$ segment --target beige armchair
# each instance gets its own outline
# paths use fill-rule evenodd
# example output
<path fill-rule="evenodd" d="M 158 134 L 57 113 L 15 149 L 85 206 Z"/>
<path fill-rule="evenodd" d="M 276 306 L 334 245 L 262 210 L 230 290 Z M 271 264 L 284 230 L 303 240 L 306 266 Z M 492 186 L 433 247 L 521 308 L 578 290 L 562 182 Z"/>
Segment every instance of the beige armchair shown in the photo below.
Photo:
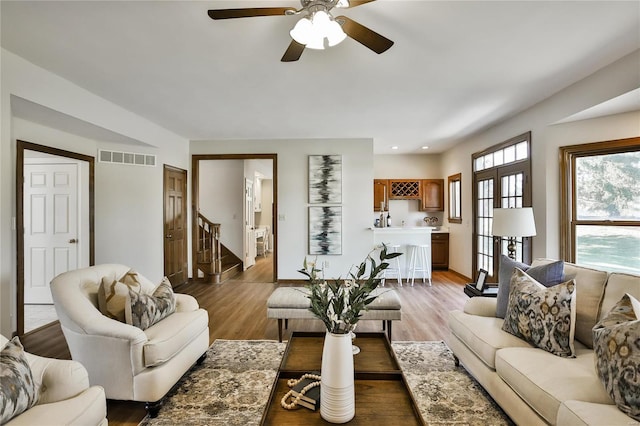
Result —
<path fill-rule="evenodd" d="M 89 379 L 86 369 L 79 363 L 75 361 L 46 358 L 24 352 L 33 376 L 33 380 L 38 390 L 39 399 L 36 405 L 10 420 L 6 425 L 10 426 L 31 425 L 107 425 L 106 412 L 106 400 L 103 388 L 98 386 L 89 387 Z M 0 334 L 0 348 L 4 347 L 9 340 Z"/>
<path fill-rule="evenodd" d="M 103 315 L 98 308 L 98 289 L 103 277 L 113 280 L 119 280 L 131 269 L 127 266 L 114 264 L 104 264 L 67 272 L 56 277 L 51 283 L 51 290 L 57 314 L 73 359 L 82 363 L 88 371 L 90 383 L 103 386 L 109 399 L 147 402 L 146 407 L 151 416 L 157 415 L 162 398 L 191 366 L 197 361 L 202 361 L 209 344 L 208 312 L 200 308 L 194 297 L 176 293 L 176 308 L 175 312 L 144 330 Z M 155 285 L 145 278 L 139 275 L 141 287 L 146 292 L 152 291 Z"/>

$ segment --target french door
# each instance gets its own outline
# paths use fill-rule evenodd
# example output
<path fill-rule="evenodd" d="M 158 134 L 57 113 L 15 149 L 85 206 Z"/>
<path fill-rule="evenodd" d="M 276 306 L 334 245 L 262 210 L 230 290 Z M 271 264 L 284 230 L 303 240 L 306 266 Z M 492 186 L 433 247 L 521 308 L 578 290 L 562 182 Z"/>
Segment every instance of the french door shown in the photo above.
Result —
<path fill-rule="evenodd" d="M 530 207 L 532 203 L 530 155 L 530 134 L 525 134 L 504 143 L 485 152 L 474 155 L 474 167 L 483 169 L 474 172 L 473 185 L 473 213 L 474 217 L 473 226 L 473 269 L 474 273 L 480 269 L 486 270 L 490 276 L 497 278 L 499 270 L 499 262 L 500 254 L 507 254 L 508 237 L 493 237 L 493 208 L 511 208 Z M 532 252 L 530 238 L 516 238 L 516 260 L 527 263 L 531 262 Z M 506 164 L 507 155 L 512 147 L 520 148 L 521 152 Z M 484 166 L 476 167 L 477 161 L 494 156 L 491 163 L 484 162 Z M 496 161 L 499 153 L 501 161 Z"/>

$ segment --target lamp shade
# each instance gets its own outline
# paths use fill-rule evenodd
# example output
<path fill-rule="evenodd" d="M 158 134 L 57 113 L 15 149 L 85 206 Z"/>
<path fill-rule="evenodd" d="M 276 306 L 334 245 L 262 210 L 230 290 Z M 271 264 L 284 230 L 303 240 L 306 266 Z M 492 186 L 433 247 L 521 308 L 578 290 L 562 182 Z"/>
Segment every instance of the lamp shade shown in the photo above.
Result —
<path fill-rule="evenodd" d="M 492 235 L 496 236 L 511 237 L 528 237 L 536 235 L 536 231 L 533 211 L 531 207 L 526 207 L 522 208 L 501 208 L 493 209 L 493 222 Z"/>

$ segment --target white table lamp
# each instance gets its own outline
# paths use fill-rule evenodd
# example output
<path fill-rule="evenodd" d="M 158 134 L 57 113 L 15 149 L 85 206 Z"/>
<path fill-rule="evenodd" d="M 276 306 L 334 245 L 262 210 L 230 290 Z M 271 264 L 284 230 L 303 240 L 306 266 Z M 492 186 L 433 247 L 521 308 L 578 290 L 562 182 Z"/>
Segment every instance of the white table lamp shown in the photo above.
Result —
<path fill-rule="evenodd" d="M 531 207 L 524 207 L 522 208 L 499 208 L 493 209 L 493 221 L 492 234 L 495 236 L 506 237 L 509 239 L 508 250 L 510 259 L 515 260 L 516 245 L 515 238 L 520 237 L 530 237 L 536 235 L 536 231 L 533 211 Z"/>

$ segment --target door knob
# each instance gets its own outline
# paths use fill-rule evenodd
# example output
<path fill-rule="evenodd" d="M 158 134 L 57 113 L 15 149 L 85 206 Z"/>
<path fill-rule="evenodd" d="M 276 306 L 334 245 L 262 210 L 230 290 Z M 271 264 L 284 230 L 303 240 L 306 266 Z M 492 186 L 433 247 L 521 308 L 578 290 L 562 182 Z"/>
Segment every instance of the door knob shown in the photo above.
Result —
<path fill-rule="evenodd" d="M 75 244 L 79 241 L 77 239 L 73 238 L 69 240 L 69 243 L 71 244 Z"/>
<path fill-rule="evenodd" d="M 172 238 L 172 234 L 167 234 L 166 238 L 168 239 Z"/>

